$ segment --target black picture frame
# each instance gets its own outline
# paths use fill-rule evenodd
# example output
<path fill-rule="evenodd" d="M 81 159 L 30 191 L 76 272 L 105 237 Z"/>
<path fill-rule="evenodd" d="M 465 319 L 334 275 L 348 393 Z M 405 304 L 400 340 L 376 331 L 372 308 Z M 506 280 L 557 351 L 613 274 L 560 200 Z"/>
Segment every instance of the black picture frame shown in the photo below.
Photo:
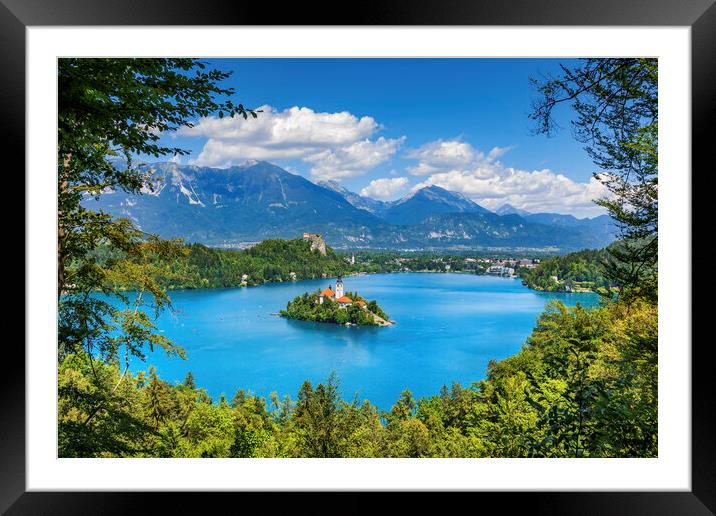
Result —
<path fill-rule="evenodd" d="M 178 0 L 112 0 L 0 0 L 0 71 L 0 104 L 4 118 L 0 131 L 5 149 L 24 149 L 25 137 L 25 31 L 28 26 L 177 25 L 462 25 L 641 26 L 686 26 L 691 28 L 692 112 L 692 170 L 698 170 L 699 185 L 713 169 L 713 159 L 708 155 L 715 139 L 713 116 L 716 111 L 716 7 L 713 0 L 496 0 L 485 2 L 470 0 L 429 0 L 418 3 L 408 0 L 385 2 L 368 1 L 340 6 L 335 3 L 288 3 L 280 4 Z M 691 340 L 692 359 L 692 490 L 688 492 L 589 492 L 479 493 L 479 504 L 493 500 L 508 508 L 516 503 L 530 505 L 533 512 L 548 514 L 713 514 L 716 510 L 716 458 L 713 419 L 714 407 L 710 378 L 709 339 Z M 154 498 L 163 505 L 162 513 L 189 513 L 193 504 L 205 502 L 185 493 L 153 493 L 25 492 L 25 357 L 21 350 L 0 376 L 0 395 L 3 401 L 0 428 L 0 510 L 12 514 L 116 514 L 149 510 L 146 498 Z M 324 508 L 338 502 L 341 513 L 372 511 L 379 507 L 371 494 L 320 494 Z M 266 494 L 239 493 L 243 508 L 253 502 L 266 503 Z M 302 504 L 295 494 L 290 501 L 272 495 L 271 510 L 279 510 L 281 503 Z M 692 253 L 692 270 L 704 270 L 706 258 Z M 232 494 L 206 493 L 213 502 L 227 500 Z M 14 153 L 19 163 L 15 170 L 24 170 L 24 154 L 20 151 Z M 411 503 L 422 504 L 424 496 L 413 492 Z M 691 188 L 693 193 L 708 190 Z M 694 299 L 694 314 L 699 313 Z M 335 495 L 342 500 L 330 502 Z"/>

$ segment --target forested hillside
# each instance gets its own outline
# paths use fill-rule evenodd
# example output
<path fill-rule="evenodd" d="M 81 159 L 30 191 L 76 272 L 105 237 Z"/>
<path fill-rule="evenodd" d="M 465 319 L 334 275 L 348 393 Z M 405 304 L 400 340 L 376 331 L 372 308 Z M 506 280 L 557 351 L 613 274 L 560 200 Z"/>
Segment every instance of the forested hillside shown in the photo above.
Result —
<path fill-rule="evenodd" d="M 347 272 L 349 265 L 345 259 L 337 255 L 330 247 L 326 247 L 326 254 L 310 250 L 310 243 L 298 238 L 293 240 L 266 240 L 246 250 L 226 250 L 210 248 L 200 244 L 190 244 L 186 246 L 187 254 L 170 259 L 156 258 L 168 268 L 169 272 L 164 280 L 167 288 L 211 288 L 234 287 L 242 285 L 257 285 L 270 282 L 311 279 L 336 276 Z"/>
<path fill-rule="evenodd" d="M 85 354 L 68 356 L 59 366 L 59 457 L 653 457 L 657 456 L 657 307 L 648 303 L 612 304 L 599 309 L 569 308 L 555 302 L 547 308 L 520 354 L 491 364 L 486 379 L 469 386 L 453 385 L 428 398 L 416 400 L 407 389 L 389 411 L 382 412 L 367 400 L 354 399 L 351 392 L 340 393 L 338 378 L 332 377 L 317 386 L 305 381 L 294 399 L 273 394 L 267 400 L 238 389 L 231 399 L 212 400 L 189 375 L 182 384 L 172 385 L 162 380 L 153 369 L 134 375 L 128 372 L 122 382 L 118 365 L 89 360 Z"/>
<path fill-rule="evenodd" d="M 532 269 L 524 268 L 519 269 L 519 274 L 523 280 L 524 284 L 534 289 L 554 292 L 594 290 L 613 287 L 615 283 L 609 279 L 604 265 L 608 257 L 608 252 L 605 248 L 600 250 L 585 250 L 542 260 L 538 266 Z"/>

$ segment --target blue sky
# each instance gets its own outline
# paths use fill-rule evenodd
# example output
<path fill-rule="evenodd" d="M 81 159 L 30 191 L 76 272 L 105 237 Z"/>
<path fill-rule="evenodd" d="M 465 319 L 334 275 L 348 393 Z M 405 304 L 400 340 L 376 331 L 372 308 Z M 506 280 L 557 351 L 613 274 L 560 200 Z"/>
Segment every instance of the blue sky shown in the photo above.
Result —
<path fill-rule="evenodd" d="M 493 210 L 505 202 L 533 211 L 553 211 L 591 217 L 602 212 L 590 200 L 603 192 L 591 176 L 596 170 L 580 144 L 574 140 L 568 123 L 573 113 L 567 105 L 557 113 L 557 121 L 563 128 L 555 137 L 533 136 L 528 115 L 535 94 L 528 77 L 559 71 L 558 64 L 576 65 L 575 60 L 535 59 L 352 59 L 216 59 L 207 61 L 214 67 L 234 72 L 224 84 L 237 90 L 236 99 L 248 107 L 265 107 L 258 120 L 208 118 L 198 122 L 196 128 L 163 138 L 191 151 L 191 156 L 181 158 L 181 163 L 225 167 L 253 159 L 267 160 L 314 181 L 334 180 L 353 191 L 387 200 L 401 197 L 430 183 L 461 192 Z"/>

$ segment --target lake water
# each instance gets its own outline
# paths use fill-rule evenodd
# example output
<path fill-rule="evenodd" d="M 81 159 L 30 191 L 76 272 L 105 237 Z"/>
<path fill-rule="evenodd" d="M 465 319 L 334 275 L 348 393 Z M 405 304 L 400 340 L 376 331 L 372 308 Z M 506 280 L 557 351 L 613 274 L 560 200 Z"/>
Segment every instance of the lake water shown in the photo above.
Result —
<path fill-rule="evenodd" d="M 375 298 L 397 325 L 383 328 L 351 327 L 288 320 L 275 315 L 290 299 L 304 292 L 326 287 L 331 283 L 329 279 L 231 289 L 178 291 L 171 292 L 175 313 L 162 314 L 156 323 L 162 332 L 187 350 L 187 360 L 166 357 L 161 351 L 150 354 L 147 363 L 133 363 L 133 369 L 146 369 L 149 364 L 156 365 L 160 377 L 172 383 L 182 381 L 188 371 L 192 371 L 197 385 L 205 388 L 215 400 L 223 392 L 229 401 L 238 387 L 266 397 L 273 390 L 281 397 L 288 393 L 294 400 L 302 381 L 323 382 L 333 370 L 338 374 L 342 397 L 350 401 L 355 394 L 387 411 L 405 388 L 410 389 L 416 398 L 437 394 L 441 386 L 457 381 L 465 386 L 484 378 L 489 360 L 507 358 L 520 350 L 548 300 L 557 299 L 569 304 L 597 305 L 597 294 L 562 294 L 535 292 L 524 287 L 519 280 L 466 274 L 400 273 L 345 277 L 345 290 L 356 291 L 369 300 Z"/>

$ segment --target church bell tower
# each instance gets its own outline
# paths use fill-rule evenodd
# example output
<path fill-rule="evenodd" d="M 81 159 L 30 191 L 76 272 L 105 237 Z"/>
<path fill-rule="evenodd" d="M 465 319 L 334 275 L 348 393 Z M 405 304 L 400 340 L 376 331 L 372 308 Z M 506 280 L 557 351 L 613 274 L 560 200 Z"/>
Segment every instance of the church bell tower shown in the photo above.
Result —
<path fill-rule="evenodd" d="M 344 289 L 343 285 L 342 276 L 338 276 L 336 282 L 336 292 L 335 290 L 336 299 L 340 298 L 344 296 Z"/>

